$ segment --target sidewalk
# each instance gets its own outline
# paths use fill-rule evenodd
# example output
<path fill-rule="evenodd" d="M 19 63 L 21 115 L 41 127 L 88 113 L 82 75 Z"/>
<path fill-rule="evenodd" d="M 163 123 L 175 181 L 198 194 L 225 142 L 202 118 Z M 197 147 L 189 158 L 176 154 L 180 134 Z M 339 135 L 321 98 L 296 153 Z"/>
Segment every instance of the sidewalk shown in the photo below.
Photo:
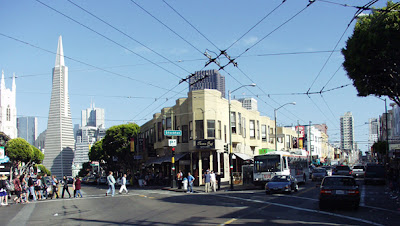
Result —
<path fill-rule="evenodd" d="M 237 191 L 252 190 L 256 190 L 261 188 L 252 184 L 246 185 L 234 185 L 233 189 L 230 188 L 230 184 L 228 183 L 223 183 L 222 185 L 221 183 L 220 189 L 216 191 L 217 193 L 231 191 Z M 205 186 L 203 185 L 199 186 L 193 186 L 193 189 L 194 193 L 205 193 Z M 177 192 L 186 192 L 186 190 L 180 189 L 177 188 L 179 187 L 170 188 L 172 187 L 163 187 L 162 190 L 167 190 Z"/>

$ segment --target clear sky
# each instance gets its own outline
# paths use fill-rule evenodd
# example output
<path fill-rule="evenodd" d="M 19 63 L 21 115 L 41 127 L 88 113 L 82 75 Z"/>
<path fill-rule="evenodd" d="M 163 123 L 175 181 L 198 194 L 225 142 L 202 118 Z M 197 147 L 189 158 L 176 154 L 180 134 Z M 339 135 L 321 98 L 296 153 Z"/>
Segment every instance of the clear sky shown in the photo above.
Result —
<path fill-rule="evenodd" d="M 357 97 L 357 92 L 341 66 L 344 59 L 340 51 L 353 31 L 355 20 L 347 27 L 357 11 L 353 6 L 362 6 L 369 2 L 364 0 L 317 0 L 307 8 L 309 0 L 254 0 L 250 1 L 228 0 L 206 0 L 198 1 L 176 0 L 126 0 L 112 1 L 92 0 L 80 1 L 23 0 L 21 1 L 0 1 L 0 69 L 4 70 L 7 88 L 11 88 L 11 79 L 14 72 L 17 77 L 17 116 L 37 116 L 39 124 L 39 133 L 46 129 L 51 94 L 52 70 L 55 62 L 58 37 L 62 35 L 66 65 L 69 69 L 69 92 L 73 124 L 80 124 L 80 111 L 90 107 L 92 100 L 98 108 L 105 108 L 106 127 L 133 121 L 141 126 L 163 107 L 174 106 L 176 98 L 187 97 L 188 83 L 178 83 L 183 78 L 196 71 L 204 69 L 219 69 L 216 64 L 205 65 L 208 59 L 202 54 L 206 51 L 214 58 L 222 49 L 238 63 L 237 69 L 231 64 L 219 72 L 226 77 L 226 90 L 233 90 L 244 84 L 256 83 L 258 87 L 241 89 L 233 93 L 235 97 L 256 97 L 259 111 L 273 119 L 274 109 L 288 102 L 297 102 L 295 106 L 289 105 L 278 111 L 278 125 L 286 125 L 327 123 L 331 143 L 340 141 L 340 117 L 347 111 L 352 112 L 355 122 L 355 138 L 361 150 L 366 151 L 368 142 L 368 119 L 377 117 L 384 112 L 384 102 L 374 97 Z M 383 7 L 387 1 L 380 1 L 372 6 Z M 220 62 L 223 66 L 229 61 L 220 57 Z M 306 91 L 323 93 L 305 95 Z"/>

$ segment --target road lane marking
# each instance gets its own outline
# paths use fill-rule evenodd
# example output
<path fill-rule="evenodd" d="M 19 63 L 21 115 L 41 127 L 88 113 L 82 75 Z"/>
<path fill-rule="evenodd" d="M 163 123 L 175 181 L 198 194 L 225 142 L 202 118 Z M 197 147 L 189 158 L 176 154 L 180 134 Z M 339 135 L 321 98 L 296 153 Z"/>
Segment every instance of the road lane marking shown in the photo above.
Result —
<path fill-rule="evenodd" d="M 225 225 L 230 224 L 238 219 L 235 218 L 233 218 L 227 221 L 222 224 L 220 224 L 220 226 L 224 226 Z"/>
<path fill-rule="evenodd" d="M 17 225 L 15 226 L 23 225 L 27 225 L 29 220 L 36 205 L 34 205 L 38 202 L 30 202 L 31 205 L 29 205 L 25 204 L 24 206 L 14 217 L 8 224 L 9 225 Z"/>
<path fill-rule="evenodd" d="M 248 199 L 244 198 L 230 196 L 222 195 L 215 195 L 221 197 L 235 199 L 250 202 L 266 204 L 282 207 L 287 208 L 308 212 L 320 214 L 328 215 L 341 218 L 345 218 L 351 220 L 369 224 L 376 225 L 383 225 L 378 223 L 366 220 L 360 218 L 352 217 L 344 215 L 328 212 L 317 210 L 310 209 L 297 207 L 284 204 L 277 203 L 265 201 Z"/>

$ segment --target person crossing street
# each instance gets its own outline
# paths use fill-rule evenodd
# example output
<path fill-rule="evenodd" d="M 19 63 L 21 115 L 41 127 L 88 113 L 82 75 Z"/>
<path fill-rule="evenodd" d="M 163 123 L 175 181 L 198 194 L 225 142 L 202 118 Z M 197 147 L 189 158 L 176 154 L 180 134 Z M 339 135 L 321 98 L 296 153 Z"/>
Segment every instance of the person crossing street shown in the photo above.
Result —
<path fill-rule="evenodd" d="M 108 176 L 107 177 L 107 182 L 109 187 L 106 193 L 106 197 L 111 191 L 111 196 L 114 196 L 115 194 L 115 181 L 116 183 L 114 176 L 113 178 L 113 173 L 114 172 L 110 171 Z"/>
<path fill-rule="evenodd" d="M 126 194 L 128 193 L 128 191 L 126 187 L 126 174 L 124 174 L 121 180 L 121 186 L 119 191 L 120 195 L 124 189 Z"/>

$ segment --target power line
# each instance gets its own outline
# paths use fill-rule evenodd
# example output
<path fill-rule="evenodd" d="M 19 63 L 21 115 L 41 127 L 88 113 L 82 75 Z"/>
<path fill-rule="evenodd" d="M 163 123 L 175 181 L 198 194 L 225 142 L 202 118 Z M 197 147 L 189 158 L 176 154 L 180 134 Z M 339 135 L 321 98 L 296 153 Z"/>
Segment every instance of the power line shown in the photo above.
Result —
<path fill-rule="evenodd" d="M 143 56 L 137 53 L 123 45 L 117 42 L 101 33 L 78 21 L 69 16 L 54 8 L 44 3 L 39 0 L 35 0 L 38 2 L 52 10 L 67 18 L 72 21 L 85 28 L 104 38 L 109 41 L 126 50 L 145 60 L 149 62 L 167 72 L 172 75 L 173 75 L 178 78 L 182 78 L 181 77 L 177 75 L 163 67 L 150 60 Z"/>
<path fill-rule="evenodd" d="M 201 32 L 193 25 L 186 19 L 176 10 L 169 4 L 164 0 L 162 1 L 169 7 L 179 16 L 186 22 L 194 29 L 203 37 L 209 42 L 217 49 L 220 50 L 216 45 Z"/>
<path fill-rule="evenodd" d="M 190 73 L 190 72 L 174 62 L 170 60 L 164 56 L 147 46 L 139 41 L 135 39 L 131 36 L 117 28 L 104 20 L 97 16 L 80 6 L 70 0 L 66 0 L 69 2 L 85 12 L 99 20 L 110 27 L 127 37 L 132 40 L 149 50 L 159 56 L 176 66 L 185 71 L 188 73 Z M 156 63 L 152 62 L 149 63 L 155 64 L 157 65 Z M 178 78 L 180 78 L 179 75 Z"/>
<path fill-rule="evenodd" d="M 273 33 L 279 29 L 292 20 L 309 7 L 309 6 L 315 2 L 310 0 L 310 3 L 305 7 L 294 15 L 287 20 L 276 28 L 266 35 L 261 39 L 248 48 L 238 56 L 235 59 L 235 60 L 240 57 L 248 51 L 258 44 Z"/>
<path fill-rule="evenodd" d="M 266 15 L 259 21 L 246 32 L 238 39 L 227 48 L 226 49 L 225 51 L 229 50 L 230 48 L 238 42 L 246 35 L 257 26 L 269 16 L 275 11 L 283 5 L 283 2 L 284 4 L 286 0 L 283 0 L 280 4 Z"/>
<path fill-rule="evenodd" d="M 112 74 L 116 76 L 124 78 L 138 82 L 160 89 L 165 90 L 169 90 L 165 88 L 160 86 L 159 86 L 146 82 L 140 80 L 124 75 L 114 72 L 98 67 L 82 61 L 63 55 L 64 57 L 75 62 L 88 66 L 107 73 Z M 58 55 L 57 53 L 43 48 L 32 44 L 30 43 L 16 38 L 2 33 L 0 33 L 0 35 L 9 39 L 25 44 L 32 47 L 51 54 Z"/>

